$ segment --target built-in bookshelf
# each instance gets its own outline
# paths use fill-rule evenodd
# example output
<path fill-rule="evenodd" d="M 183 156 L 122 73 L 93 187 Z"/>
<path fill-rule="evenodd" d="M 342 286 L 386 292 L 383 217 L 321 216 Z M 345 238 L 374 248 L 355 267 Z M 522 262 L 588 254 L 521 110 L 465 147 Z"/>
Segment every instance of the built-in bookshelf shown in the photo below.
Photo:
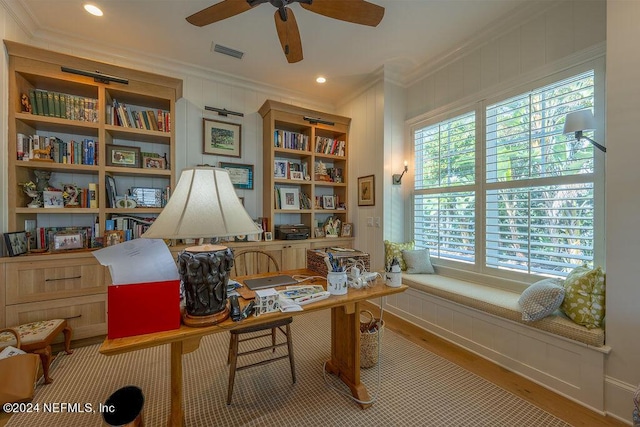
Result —
<path fill-rule="evenodd" d="M 268 99 L 259 110 L 263 120 L 263 153 L 264 157 L 263 178 L 264 187 L 263 196 L 263 216 L 268 218 L 269 230 L 273 232 L 277 225 L 293 225 L 302 224 L 310 228 L 311 237 L 314 237 L 314 229 L 325 224 L 329 218 L 337 218 L 342 223 L 349 221 L 348 191 L 347 180 L 349 118 L 302 108 Z"/>
<path fill-rule="evenodd" d="M 130 226 L 132 237 L 138 235 L 161 211 L 175 183 L 173 164 L 175 152 L 175 132 L 172 123 L 175 116 L 175 103 L 182 95 L 182 80 L 75 57 L 9 41 L 4 41 L 9 57 L 8 172 L 8 232 L 27 230 L 33 235 L 31 248 L 50 251 L 49 238 L 51 231 L 80 230 L 89 235 L 88 246 L 99 246 L 105 227 Z M 159 203 L 139 205 L 132 203 L 131 189 L 159 192 Z M 36 193 L 43 197 L 42 187 L 29 192 L 27 186 L 42 186 L 48 181 L 48 190 L 54 193 L 48 206 L 32 196 Z M 92 77 L 73 72 L 78 70 L 109 76 L 118 76 L 116 80 Z"/>

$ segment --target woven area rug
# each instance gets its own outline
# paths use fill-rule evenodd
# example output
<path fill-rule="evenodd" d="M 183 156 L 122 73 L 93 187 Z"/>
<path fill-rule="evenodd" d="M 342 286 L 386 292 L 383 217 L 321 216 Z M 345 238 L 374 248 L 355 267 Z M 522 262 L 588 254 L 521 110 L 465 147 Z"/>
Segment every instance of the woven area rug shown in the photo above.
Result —
<path fill-rule="evenodd" d="M 362 370 L 362 378 L 372 396 L 377 395 L 377 402 L 364 411 L 348 397 L 333 388 L 346 392 L 346 387 L 327 373 L 329 385 L 324 381 L 322 368 L 330 353 L 330 312 L 326 310 L 295 317 L 293 325 L 297 383 L 292 385 L 288 361 L 284 360 L 237 373 L 232 405 L 226 406 L 228 370 L 226 365 L 228 334 L 217 334 L 203 338 L 199 350 L 184 356 L 184 371 L 185 417 L 187 426 L 379 426 L 568 426 L 565 422 L 512 394 L 388 330 L 383 335 L 379 385 L 377 367 Z M 163 426 L 167 424 L 169 405 L 169 345 L 121 355 L 108 357 L 98 353 L 99 345 L 76 349 L 73 355 L 59 357 L 52 370 L 53 383 L 45 386 L 39 385 L 33 402 L 40 404 L 40 413 L 16 414 L 10 418 L 8 426 L 104 426 L 101 413 L 44 413 L 44 403 L 89 403 L 96 412 L 100 403 L 104 403 L 113 392 L 126 385 L 136 385 L 142 389 L 145 397 L 143 413 L 146 426 Z"/>

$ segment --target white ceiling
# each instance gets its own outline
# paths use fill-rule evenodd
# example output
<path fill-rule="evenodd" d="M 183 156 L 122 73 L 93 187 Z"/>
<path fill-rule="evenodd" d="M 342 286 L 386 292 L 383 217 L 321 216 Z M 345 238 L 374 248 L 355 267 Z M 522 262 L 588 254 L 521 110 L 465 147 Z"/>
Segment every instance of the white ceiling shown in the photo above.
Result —
<path fill-rule="evenodd" d="M 492 25 L 498 24 L 527 0 L 370 0 L 386 9 L 382 22 L 375 28 L 339 21 L 302 9 L 299 4 L 291 4 L 300 30 L 304 55 L 303 61 L 295 64 L 287 63 L 278 40 L 273 17 L 276 9 L 268 3 L 257 6 L 247 12 L 201 28 L 188 24 L 186 17 L 219 1 L 217 0 L 90 0 L 104 11 L 104 17 L 92 17 L 82 9 L 83 0 L 13 0 L 8 3 L 10 8 L 23 7 L 34 23 L 28 30 L 37 38 L 62 37 L 86 43 L 115 46 L 135 54 L 141 52 L 168 58 L 173 61 L 223 73 L 276 87 L 284 87 L 319 101 L 335 103 L 361 86 L 384 66 L 402 81 L 403 77 L 467 43 Z M 214 42 L 246 53 L 241 60 L 210 52 Z M 325 75 L 329 81 L 321 86 L 314 82 L 317 75 Z"/>

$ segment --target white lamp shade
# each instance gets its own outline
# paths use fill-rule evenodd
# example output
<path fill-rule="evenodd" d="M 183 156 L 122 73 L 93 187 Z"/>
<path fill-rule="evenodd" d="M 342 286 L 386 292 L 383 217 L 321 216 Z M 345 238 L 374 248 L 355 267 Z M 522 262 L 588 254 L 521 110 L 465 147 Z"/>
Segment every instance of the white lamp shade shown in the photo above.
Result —
<path fill-rule="evenodd" d="M 567 134 L 576 132 L 581 131 L 595 129 L 596 127 L 595 119 L 591 109 L 586 109 L 567 114 L 564 127 L 563 134 Z"/>
<path fill-rule="evenodd" d="M 235 191 L 227 170 L 213 167 L 198 167 L 183 169 L 178 183 L 166 206 L 148 230 L 141 237 L 150 238 L 182 239 L 191 238 L 225 237 L 261 233 L 261 231 L 248 214 L 242 205 Z"/>

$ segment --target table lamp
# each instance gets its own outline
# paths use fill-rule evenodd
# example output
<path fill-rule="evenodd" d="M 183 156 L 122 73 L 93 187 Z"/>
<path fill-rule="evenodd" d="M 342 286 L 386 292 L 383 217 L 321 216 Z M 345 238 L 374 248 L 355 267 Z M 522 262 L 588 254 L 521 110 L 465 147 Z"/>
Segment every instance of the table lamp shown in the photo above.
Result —
<path fill-rule="evenodd" d="M 166 206 L 151 226 L 142 236 L 146 238 L 180 239 L 225 237 L 260 233 L 260 229 L 249 216 L 237 196 L 227 170 L 213 167 L 197 167 L 183 169 L 178 183 Z M 189 326 L 207 326 L 216 324 L 229 318 L 229 309 L 227 305 L 227 285 L 231 268 L 233 264 L 233 251 L 226 246 L 205 244 L 186 248 L 178 254 L 178 270 L 184 287 L 186 303 L 186 311 L 183 316 L 183 322 Z"/>

